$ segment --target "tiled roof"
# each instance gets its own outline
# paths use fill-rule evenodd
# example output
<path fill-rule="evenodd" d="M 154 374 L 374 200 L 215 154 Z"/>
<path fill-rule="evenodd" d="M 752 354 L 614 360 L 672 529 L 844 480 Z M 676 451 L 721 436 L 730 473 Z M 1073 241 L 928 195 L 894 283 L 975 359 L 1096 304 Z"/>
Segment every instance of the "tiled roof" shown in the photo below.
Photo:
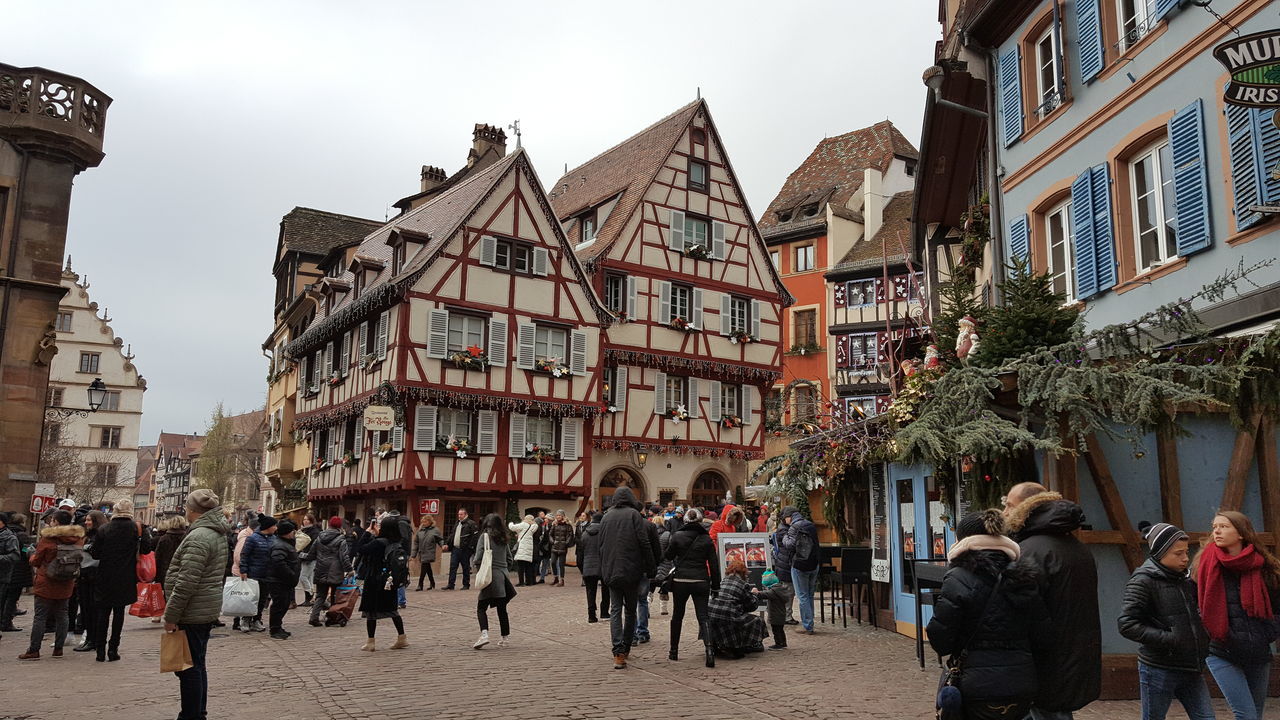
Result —
<path fill-rule="evenodd" d="M 281 239 L 284 249 L 317 255 L 324 255 L 334 248 L 346 246 L 358 242 L 370 232 L 383 224 L 376 221 L 301 207 L 296 207 L 281 219 Z"/>
<path fill-rule="evenodd" d="M 885 206 L 882 212 L 883 222 L 878 231 L 870 238 L 864 238 L 857 241 L 832 269 L 833 271 L 875 266 L 879 267 L 886 261 L 890 264 L 902 262 L 912 254 L 911 215 L 914 194 L 909 190 L 894 195 Z"/>
<path fill-rule="evenodd" d="M 676 143 L 703 104 L 703 100 L 696 100 L 567 173 L 550 188 L 549 196 L 556 215 L 563 221 L 620 193 L 621 197 L 596 235 L 595 240 L 591 245 L 576 250 L 577 255 L 585 261 L 599 255 L 610 246 L 641 201 L 645 192 L 674 148 Z M 572 244 L 579 243 L 580 229 L 567 223 L 566 232 Z"/>
<path fill-rule="evenodd" d="M 894 157 L 918 160 L 918 152 L 888 119 L 869 127 L 822 140 L 800 166 L 789 175 L 783 186 L 757 223 L 762 233 L 766 237 L 819 225 L 824 221 L 823 206 L 828 203 L 843 207 L 861 187 L 864 170 L 870 168 L 885 171 Z M 817 214 L 799 217 L 799 208 L 816 204 Z M 781 222 L 778 216 L 781 211 L 792 211 L 791 220 Z"/>

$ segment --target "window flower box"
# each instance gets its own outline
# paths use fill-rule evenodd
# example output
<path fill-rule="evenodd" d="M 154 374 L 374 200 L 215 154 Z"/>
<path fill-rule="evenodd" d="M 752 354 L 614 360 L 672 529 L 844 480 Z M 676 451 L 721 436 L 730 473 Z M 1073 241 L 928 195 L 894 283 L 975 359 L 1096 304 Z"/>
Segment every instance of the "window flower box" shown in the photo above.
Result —
<path fill-rule="evenodd" d="M 442 440 L 438 440 L 438 447 L 443 450 L 455 453 L 459 459 L 465 459 L 469 452 L 473 450 L 472 444 L 467 439 L 460 439 L 452 435 Z"/>
<path fill-rule="evenodd" d="M 615 313 L 618 318 L 620 322 L 625 323 L 630 322 L 631 319 L 629 315 L 626 310 L 622 310 Z"/>
<path fill-rule="evenodd" d="M 366 371 L 373 369 L 377 365 L 379 361 L 376 353 L 369 353 L 361 356 L 360 363 L 361 367 Z"/>
<path fill-rule="evenodd" d="M 324 471 L 330 468 L 333 464 L 332 462 L 322 457 L 316 459 L 313 468 L 316 471 Z"/>
<path fill-rule="evenodd" d="M 347 452 L 341 457 L 340 462 L 344 468 L 349 468 L 355 466 L 360 459 L 351 452 Z"/>
<path fill-rule="evenodd" d="M 384 460 L 392 456 L 396 452 L 391 443 L 383 443 L 378 446 L 376 453 L 380 459 Z"/>
<path fill-rule="evenodd" d="M 568 367 L 562 363 L 562 358 L 557 357 L 539 359 L 534 362 L 533 370 L 540 372 L 549 374 L 557 378 L 569 375 L 570 371 Z"/>
<path fill-rule="evenodd" d="M 340 372 L 334 371 L 327 380 L 326 383 L 329 387 L 334 387 L 341 384 L 344 379 Z"/>
<path fill-rule="evenodd" d="M 680 316 L 674 316 L 670 322 L 670 326 L 675 329 L 688 333 L 698 332 L 698 329 L 688 320 Z"/>
<path fill-rule="evenodd" d="M 746 331 L 741 329 L 732 331 L 729 335 L 730 342 L 733 344 L 745 344 L 756 341 L 756 338 Z"/>
<path fill-rule="evenodd" d="M 695 244 L 685 246 L 684 254 L 688 257 L 700 260 L 708 259 L 710 256 L 710 249 L 705 245 Z"/>
<path fill-rule="evenodd" d="M 686 407 L 682 404 L 668 411 L 667 415 L 674 424 L 679 424 L 680 422 L 688 419 L 688 413 Z"/>
<path fill-rule="evenodd" d="M 737 428 L 742 426 L 742 421 L 740 417 L 735 415 L 727 415 L 722 417 L 720 423 L 723 428 Z"/>
<path fill-rule="evenodd" d="M 542 464 L 553 462 L 559 459 L 559 455 L 558 450 L 530 443 L 526 447 L 526 459 Z"/>
<path fill-rule="evenodd" d="M 484 371 L 489 367 L 490 362 L 485 353 L 479 346 L 469 346 L 465 351 L 454 353 L 449 358 L 456 368 L 467 370 Z"/>
<path fill-rule="evenodd" d="M 823 348 L 819 345 L 815 344 L 794 344 L 787 352 L 788 354 L 809 355 L 815 354 L 823 352 Z"/>
<path fill-rule="evenodd" d="M 320 390 L 319 385 L 309 385 L 304 387 L 303 394 L 303 398 L 306 399 L 314 397 L 319 394 Z"/>

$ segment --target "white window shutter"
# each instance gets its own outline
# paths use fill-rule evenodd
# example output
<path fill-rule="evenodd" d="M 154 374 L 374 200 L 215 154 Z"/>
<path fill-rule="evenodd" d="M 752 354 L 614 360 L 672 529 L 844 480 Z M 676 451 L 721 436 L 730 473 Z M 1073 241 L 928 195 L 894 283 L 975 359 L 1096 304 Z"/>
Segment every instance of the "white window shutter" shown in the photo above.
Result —
<path fill-rule="evenodd" d="M 694 328 L 701 330 L 703 326 L 703 315 L 704 291 L 699 288 L 694 288 L 692 292 L 692 304 L 691 321 Z"/>
<path fill-rule="evenodd" d="M 494 266 L 496 262 L 496 237 L 485 235 L 480 238 L 480 264 L 487 266 Z"/>
<path fill-rule="evenodd" d="M 619 366 L 615 368 L 614 379 L 615 387 L 612 388 L 613 394 L 613 405 L 619 410 L 625 410 L 627 400 L 628 378 L 628 366 Z"/>
<path fill-rule="evenodd" d="M 534 368 L 535 355 L 536 325 L 529 323 L 518 323 L 518 343 L 516 367 L 523 369 L 530 369 Z"/>
<path fill-rule="evenodd" d="M 344 446 L 345 434 L 345 423 L 332 427 L 330 431 L 331 445 L 331 451 L 328 460 L 335 461 L 341 457 L 341 453 Z"/>
<path fill-rule="evenodd" d="M 490 319 L 489 325 L 487 355 L 490 365 L 504 367 L 508 364 L 508 325 L 506 320 L 496 319 Z"/>
<path fill-rule="evenodd" d="M 326 344 L 323 355 L 324 359 L 324 379 L 326 380 L 332 376 L 334 363 L 334 343 L 331 341 Z"/>
<path fill-rule="evenodd" d="M 662 372 L 655 372 L 656 377 L 654 387 L 654 413 L 660 415 L 666 413 L 666 401 L 665 396 L 666 374 Z"/>
<path fill-rule="evenodd" d="M 367 353 L 368 339 L 368 322 L 362 322 L 359 327 L 357 349 L 357 359 L 361 361 L 363 360 L 363 356 Z"/>
<path fill-rule="evenodd" d="M 663 324 L 669 324 L 671 319 L 671 294 L 672 286 L 669 281 L 660 281 L 658 297 L 659 305 L 659 309 L 657 321 Z"/>
<path fill-rule="evenodd" d="M 310 435 L 311 455 L 311 461 L 313 466 L 321 457 L 320 434 L 321 433 L 313 431 Z"/>
<path fill-rule="evenodd" d="M 445 309 L 432 309 L 428 311 L 427 358 L 444 359 L 447 353 L 448 339 L 449 311 Z"/>
<path fill-rule="evenodd" d="M 727 293 L 722 293 L 720 307 L 720 334 L 725 336 L 729 335 L 732 329 L 731 322 L 732 296 Z"/>
<path fill-rule="evenodd" d="M 740 416 L 743 424 L 750 424 L 753 420 L 752 416 L 754 405 L 754 397 L 756 390 L 755 386 L 743 385 L 740 388 Z"/>
<path fill-rule="evenodd" d="M 308 377 L 307 373 L 308 369 L 308 357 L 305 355 L 298 360 L 298 383 L 302 388 L 305 393 Z"/>
<path fill-rule="evenodd" d="M 637 310 L 637 299 L 636 280 L 633 276 L 628 276 L 625 281 L 626 303 L 626 309 L 629 320 L 634 321 L 638 319 L 636 316 Z"/>
<path fill-rule="evenodd" d="M 349 330 L 343 334 L 341 342 L 341 349 L 339 367 L 341 376 L 345 377 L 349 374 L 350 364 L 351 334 Z"/>
<path fill-rule="evenodd" d="M 498 412 L 490 410 L 482 410 L 477 413 L 478 436 L 476 446 L 478 454 L 491 455 L 496 454 Z"/>
<path fill-rule="evenodd" d="M 548 252 L 546 248 L 538 247 L 534 247 L 532 257 L 532 266 L 534 275 L 544 276 L 548 276 Z"/>
<path fill-rule="evenodd" d="M 686 407 L 689 418 L 699 418 L 700 395 L 699 380 L 691 377 L 686 379 L 686 390 L 687 400 Z"/>
<path fill-rule="evenodd" d="M 415 414 L 413 441 L 413 449 L 417 451 L 433 451 L 436 446 L 438 407 L 430 405 L 418 405 Z"/>
<path fill-rule="evenodd" d="M 377 343 L 376 352 L 379 360 L 384 360 L 387 356 L 389 321 L 389 311 L 384 311 L 379 318 L 377 332 Z"/>
<path fill-rule="evenodd" d="M 525 414 L 513 413 L 509 415 L 510 421 L 509 448 L 508 455 L 512 458 L 522 458 L 526 456 L 526 441 L 525 437 L 526 433 L 526 418 Z"/>
<path fill-rule="evenodd" d="M 726 250 L 726 225 L 719 221 L 713 221 L 712 228 L 712 236 L 711 258 L 725 260 Z"/>
<path fill-rule="evenodd" d="M 355 436 L 353 440 L 353 456 L 357 458 L 361 456 L 363 449 L 365 431 L 362 418 L 357 418 L 355 426 Z"/>
<path fill-rule="evenodd" d="M 683 252 L 685 248 L 685 212 L 672 209 L 670 213 L 669 238 L 669 249 L 679 252 Z"/>
<path fill-rule="evenodd" d="M 761 302 L 758 300 L 751 300 L 750 311 L 751 315 L 750 319 L 751 335 L 758 342 L 761 338 Z"/>
<path fill-rule="evenodd" d="M 580 449 L 582 430 L 582 420 L 578 418 L 564 418 L 561 423 L 560 460 L 578 460 L 580 455 Z"/>
<path fill-rule="evenodd" d="M 719 422 L 722 417 L 722 382 L 712 380 L 709 384 L 709 396 L 710 406 L 709 419 L 713 422 Z"/>
<path fill-rule="evenodd" d="M 570 363 L 570 373 L 576 375 L 585 375 L 587 366 L 587 334 L 583 331 L 576 330 L 571 332 Z"/>
<path fill-rule="evenodd" d="M 392 426 L 390 439 L 393 451 L 402 451 L 404 448 L 404 433 L 405 429 L 403 425 Z"/>

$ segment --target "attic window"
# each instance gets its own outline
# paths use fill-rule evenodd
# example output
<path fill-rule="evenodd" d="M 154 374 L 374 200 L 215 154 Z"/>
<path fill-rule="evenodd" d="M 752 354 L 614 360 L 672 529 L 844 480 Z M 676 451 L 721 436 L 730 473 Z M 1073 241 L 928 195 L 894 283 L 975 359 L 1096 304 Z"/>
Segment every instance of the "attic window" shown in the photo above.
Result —
<path fill-rule="evenodd" d="M 775 212 L 779 222 L 789 222 L 792 218 L 792 212 L 791 208 L 786 210 L 782 210 Z"/>
<path fill-rule="evenodd" d="M 691 129 L 690 135 L 692 142 L 696 144 L 706 144 L 706 134 L 704 129 L 696 127 Z"/>
<path fill-rule="evenodd" d="M 810 217 L 815 216 L 818 212 L 818 203 L 812 203 L 804 206 L 799 210 L 802 217 Z"/>

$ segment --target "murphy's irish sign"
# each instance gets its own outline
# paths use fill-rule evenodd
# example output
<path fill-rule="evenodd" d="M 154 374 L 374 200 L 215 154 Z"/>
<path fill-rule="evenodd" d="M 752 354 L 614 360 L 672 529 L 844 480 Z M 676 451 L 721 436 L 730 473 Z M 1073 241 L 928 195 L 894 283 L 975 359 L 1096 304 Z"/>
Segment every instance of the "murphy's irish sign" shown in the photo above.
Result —
<path fill-rule="evenodd" d="M 1225 102 L 1233 105 L 1264 108 L 1269 107 L 1280 107 L 1280 29 L 1242 36 L 1214 48 L 1213 54 L 1230 72 L 1231 80 L 1225 91 Z"/>

